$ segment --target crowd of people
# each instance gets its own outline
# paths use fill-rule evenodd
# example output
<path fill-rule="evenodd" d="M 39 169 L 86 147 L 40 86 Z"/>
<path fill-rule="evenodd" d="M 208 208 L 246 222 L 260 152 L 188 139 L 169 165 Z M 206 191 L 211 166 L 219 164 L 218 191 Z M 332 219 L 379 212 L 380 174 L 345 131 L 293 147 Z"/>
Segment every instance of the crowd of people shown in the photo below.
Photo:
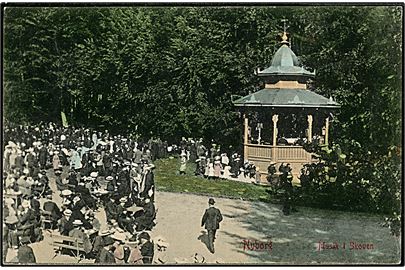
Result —
<path fill-rule="evenodd" d="M 225 151 L 221 151 L 221 146 L 214 143 L 212 143 L 210 148 L 205 146 L 202 139 L 198 140 L 190 139 L 186 140 L 184 137 L 177 147 L 177 151 L 180 157 L 180 163 L 179 174 L 181 175 L 186 174 L 187 166 L 187 162 L 195 163 L 195 168 L 194 175 L 203 177 L 209 179 L 236 179 L 241 175 L 248 179 L 252 179 L 256 181 L 260 178 L 259 168 L 251 161 L 246 160 L 245 163 L 239 153 L 235 152 L 231 155 Z"/>
<path fill-rule="evenodd" d="M 36 263 L 36 257 L 29 244 L 43 240 L 43 230 L 48 229 L 61 235 L 78 239 L 83 243 L 83 258 L 94 259 L 96 263 L 130 263 L 137 264 L 164 263 L 164 251 L 168 245 L 161 236 L 153 242 L 150 232 L 155 225 L 156 211 L 154 201 L 155 193 L 154 170 L 153 160 L 168 156 L 170 148 L 165 142 L 153 139 L 143 144 L 134 139 L 119 135 L 111 136 L 108 131 L 100 132 L 83 128 L 63 127 L 51 123 L 34 126 L 6 126 L 4 131 L 3 182 L 3 219 L 3 262 L 9 248 L 17 251 L 17 256 L 10 262 L 27 263 Z M 98 220 L 96 214 L 105 211 L 106 221 Z"/>

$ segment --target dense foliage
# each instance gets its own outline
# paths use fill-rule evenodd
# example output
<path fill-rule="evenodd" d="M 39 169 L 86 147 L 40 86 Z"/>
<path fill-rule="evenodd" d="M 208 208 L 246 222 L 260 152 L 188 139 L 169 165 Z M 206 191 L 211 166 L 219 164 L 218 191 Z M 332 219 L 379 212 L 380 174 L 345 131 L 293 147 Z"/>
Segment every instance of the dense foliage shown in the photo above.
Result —
<path fill-rule="evenodd" d="M 333 96 L 342 106 L 340 113 L 334 117 L 331 136 L 335 144 L 334 149 L 347 156 L 334 184 L 343 189 L 354 209 L 363 209 L 362 201 L 373 210 L 399 216 L 401 143 L 402 21 L 402 8 L 393 6 L 313 7 L 257 7 L 211 8 L 207 7 L 183 8 L 172 7 L 84 8 L 9 8 L 5 9 L 4 64 L 4 99 L 6 120 L 22 123 L 45 121 L 60 121 L 60 111 L 66 112 L 70 124 L 109 128 L 113 132 L 131 131 L 145 137 L 154 136 L 175 140 L 181 137 L 204 137 L 207 141 L 214 139 L 226 145 L 241 145 L 241 121 L 231 102 L 233 95 L 245 95 L 259 88 L 261 83 L 253 71 L 258 67 L 267 67 L 278 45 L 278 36 L 282 30 L 281 18 L 288 19 L 292 48 L 307 68 L 316 71 L 315 91 L 328 97 Z M 351 198 L 359 189 L 363 190 L 359 198 Z"/>

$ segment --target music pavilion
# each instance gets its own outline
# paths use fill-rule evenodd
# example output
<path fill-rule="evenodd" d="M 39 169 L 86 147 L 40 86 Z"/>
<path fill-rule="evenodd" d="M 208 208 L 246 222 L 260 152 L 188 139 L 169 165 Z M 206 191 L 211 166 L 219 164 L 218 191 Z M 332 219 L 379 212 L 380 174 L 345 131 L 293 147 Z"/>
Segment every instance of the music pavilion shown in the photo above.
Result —
<path fill-rule="evenodd" d="M 243 138 L 244 152 L 244 160 L 252 161 L 262 174 L 262 184 L 266 183 L 267 168 L 271 162 L 275 162 L 277 170 L 281 163 L 290 163 L 295 183 L 303 165 L 314 161 L 312 155 L 301 146 L 307 142 L 323 144 L 328 144 L 329 138 L 329 125 L 333 111 L 341 107 L 333 100 L 320 95 L 308 89 L 308 84 L 315 74 L 300 66 L 299 60 L 290 47 L 286 33 L 284 31 L 280 47 L 274 55 L 270 67 L 257 72 L 257 75 L 263 79 L 265 88 L 233 101 L 234 104 L 242 114 L 244 119 L 244 134 Z"/>

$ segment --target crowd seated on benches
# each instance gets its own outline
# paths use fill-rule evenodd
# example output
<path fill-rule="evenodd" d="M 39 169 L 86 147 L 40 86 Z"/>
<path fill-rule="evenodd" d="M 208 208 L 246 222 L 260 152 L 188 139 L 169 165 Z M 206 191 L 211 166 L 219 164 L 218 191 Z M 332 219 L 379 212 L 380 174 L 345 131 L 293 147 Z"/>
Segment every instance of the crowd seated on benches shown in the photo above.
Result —
<path fill-rule="evenodd" d="M 155 189 L 153 160 L 167 155 L 165 144 L 159 140 L 141 142 L 125 136 L 117 135 L 110 135 L 108 131 L 101 132 L 83 128 L 63 127 L 50 123 L 33 126 L 18 126 L 6 125 L 4 136 L 5 141 L 3 190 L 4 206 L 3 211 L 4 223 L 3 260 L 6 260 L 8 249 L 18 250 L 24 245 L 28 247 L 32 243 L 42 241 L 45 234 L 51 237 L 57 256 L 70 254 L 81 259 L 85 258 L 100 263 L 152 263 L 154 250 L 150 232 L 154 228 L 157 210 L 154 204 Z M 100 220 L 101 215 L 96 213 L 105 212 L 106 220 Z M 12 262 L 21 262 L 17 256 Z"/>

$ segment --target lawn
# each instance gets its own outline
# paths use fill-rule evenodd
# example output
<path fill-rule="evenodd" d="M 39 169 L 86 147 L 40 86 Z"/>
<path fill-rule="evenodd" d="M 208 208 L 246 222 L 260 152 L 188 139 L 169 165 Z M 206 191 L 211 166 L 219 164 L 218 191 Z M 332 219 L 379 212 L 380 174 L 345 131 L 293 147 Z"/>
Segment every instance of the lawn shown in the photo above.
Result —
<path fill-rule="evenodd" d="M 247 200 L 270 202 L 270 195 L 266 192 L 267 188 L 265 187 L 252 184 L 229 180 L 220 179 L 216 180 L 209 180 L 202 177 L 198 177 L 194 175 L 195 165 L 194 163 L 188 163 L 187 168 L 186 175 L 179 175 L 179 162 L 177 158 L 172 159 L 163 159 L 155 161 L 156 168 L 155 172 L 156 186 L 158 191 L 163 191 L 183 193 L 189 193 L 201 195 L 211 195 L 217 197 L 223 197 Z"/>

